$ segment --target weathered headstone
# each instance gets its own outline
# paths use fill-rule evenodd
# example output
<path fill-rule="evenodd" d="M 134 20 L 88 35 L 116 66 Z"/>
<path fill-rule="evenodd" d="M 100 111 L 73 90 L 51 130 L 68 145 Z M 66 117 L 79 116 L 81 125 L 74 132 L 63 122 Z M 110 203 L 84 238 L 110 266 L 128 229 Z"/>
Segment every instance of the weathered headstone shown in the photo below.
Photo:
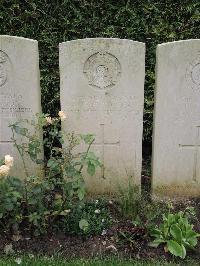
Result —
<path fill-rule="evenodd" d="M 156 88 L 154 126 L 153 149 L 153 192 L 158 195 L 175 196 L 191 196 L 200 195 L 200 40 L 187 40 L 163 44 L 157 46 Z"/>
<path fill-rule="evenodd" d="M 33 118 L 35 114 L 41 111 L 40 89 L 39 78 L 39 69 L 38 46 L 37 41 L 19 37 L 5 36 L 0 36 L 0 158 L 4 158 L 4 155 L 8 154 L 14 157 L 14 166 L 12 169 L 11 173 L 20 177 L 24 177 L 24 171 L 22 161 L 17 151 L 13 146 L 11 130 L 8 125 L 13 123 L 21 119 Z M 33 164 L 27 163 L 29 174 L 34 174 L 38 168 L 33 166 Z"/>
<path fill-rule="evenodd" d="M 98 171 L 95 177 L 87 177 L 86 181 L 89 191 L 98 193 L 115 192 L 118 186 L 123 184 L 127 184 L 129 178 L 133 180 L 136 185 L 140 185 L 142 154 L 143 103 L 145 63 L 145 44 L 128 40 L 96 38 L 98 39 L 87 39 L 71 41 L 60 44 L 60 64 L 61 86 L 61 109 L 66 112 L 68 118 L 62 125 L 65 130 L 73 131 L 84 134 L 91 133 L 95 134 L 95 141 L 93 149 L 105 167 Z"/>

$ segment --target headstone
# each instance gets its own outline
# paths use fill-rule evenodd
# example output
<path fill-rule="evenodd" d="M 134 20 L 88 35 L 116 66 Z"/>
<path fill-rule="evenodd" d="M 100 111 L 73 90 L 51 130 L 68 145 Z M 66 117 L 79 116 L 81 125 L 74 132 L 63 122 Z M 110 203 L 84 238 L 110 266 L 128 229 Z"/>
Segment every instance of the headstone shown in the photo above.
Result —
<path fill-rule="evenodd" d="M 200 195 L 200 40 L 188 40 L 158 45 L 157 50 L 156 85 L 154 126 L 153 149 L 153 192 L 155 195 L 168 196 L 191 196 Z"/>
<path fill-rule="evenodd" d="M 95 134 L 95 140 L 92 149 L 100 159 L 104 166 L 94 177 L 86 176 L 86 181 L 89 191 L 93 193 L 110 193 L 115 192 L 123 184 L 128 184 L 129 179 L 133 181 L 136 185 L 140 186 L 142 154 L 143 103 L 145 63 L 145 44 L 129 40 L 111 39 L 98 38 L 96 39 L 87 39 L 70 41 L 60 44 L 60 64 L 61 86 L 61 109 L 66 112 L 68 119 L 64 121 L 62 126 L 66 130 L 84 134 L 91 133 Z"/>
<path fill-rule="evenodd" d="M 14 157 L 14 165 L 11 171 L 12 174 L 23 178 L 25 176 L 22 161 L 18 153 L 11 140 L 12 134 L 11 130 L 8 125 L 22 119 L 32 118 L 41 111 L 40 89 L 39 76 L 39 69 L 38 46 L 37 41 L 19 37 L 5 36 L 0 36 L 0 158 L 2 159 L 8 154 Z M 27 166 L 29 174 L 36 174 L 37 167 L 29 162 Z"/>

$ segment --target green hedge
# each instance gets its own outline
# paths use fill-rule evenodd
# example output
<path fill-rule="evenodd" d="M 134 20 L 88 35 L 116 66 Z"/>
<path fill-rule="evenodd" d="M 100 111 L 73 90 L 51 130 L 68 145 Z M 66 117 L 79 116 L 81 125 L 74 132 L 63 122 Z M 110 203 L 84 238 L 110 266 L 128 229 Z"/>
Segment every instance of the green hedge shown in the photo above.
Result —
<path fill-rule="evenodd" d="M 168 42 L 183 39 L 200 38 L 200 0 L 89 0 L 7 0 L 0 0 L 0 34 L 4 34 L 20 36 L 39 40 L 42 96 L 43 111 L 54 115 L 59 110 L 59 80 L 58 57 L 58 43 L 65 41 L 79 38 L 92 37 L 110 37 L 125 38 L 135 40 L 146 43 L 146 70 L 145 93 L 144 132 L 144 141 L 151 141 L 154 84 L 155 51 L 157 43 Z"/>

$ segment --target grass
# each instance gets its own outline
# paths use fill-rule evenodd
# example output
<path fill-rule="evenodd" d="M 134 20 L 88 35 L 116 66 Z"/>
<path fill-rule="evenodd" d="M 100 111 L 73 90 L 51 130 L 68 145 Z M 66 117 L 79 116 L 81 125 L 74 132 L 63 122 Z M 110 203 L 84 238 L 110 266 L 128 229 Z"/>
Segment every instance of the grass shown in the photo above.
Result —
<path fill-rule="evenodd" d="M 132 260 L 134 259 L 127 260 L 123 260 L 115 257 L 106 259 L 98 259 L 100 258 L 85 260 L 87 259 L 72 259 L 68 260 L 63 258 L 57 257 L 36 257 L 23 256 L 19 257 L 4 257 L 0 258 L 0 265 L 3 266 L 14 266 L 18 265 L 25 266 L 66 266 L 70 265 L 71 266 L 76 266 L 80 265 L 87 266 L 101 266 L 99 265 L 106 266 L 112 266 L 116 265 L 123 266 L 129 266 L 133 265 L 138 266 L 158 266 L 179 265 L 199 265 L 198 262 L 192 261 L 186 261 L 176 264 L 175 262 L 169 263 L 168 263 L 164 261 L 153 261 Z"/>
<path fill-rule="evenodd" d="M 118 187 L 118 193 L 119 191 L 118 200 L 119 206 L 122 217 L 126 218 L 127 219 L 131 219 L 135 222 L 138 221 L 140 225 L 142 225 L 144 221 L 148 221 L 148 223 L 150 226 L 155 224 L 155 221 L 159 218 L 157 217 L 162 217 L 162 214 L 166 212 L 168 210 L 167 206 L 167 202 L 162 202 L 162 204 L 157 203 L 159 202 L 154 202 L 150 200 L 149 196 L 144 194 L 141 194 L 139 188 L 132 183 L 131 179 L 130 179 L 127 185 L 121 186 Z"/>
<path fill-rule="evenodd" d="M 129 181 L 127 185 L 121 186 L 118 187 L 119 193 L 119 204 L 121 212 L 122 215 L 126 218 L 128 217 L 134 219 L 137 217 L 139 210 L 139 204 L 141 201 L 141 196 L 139 192 L 139 188 L 133 184 L 131 179 L 129 179 Z"/>

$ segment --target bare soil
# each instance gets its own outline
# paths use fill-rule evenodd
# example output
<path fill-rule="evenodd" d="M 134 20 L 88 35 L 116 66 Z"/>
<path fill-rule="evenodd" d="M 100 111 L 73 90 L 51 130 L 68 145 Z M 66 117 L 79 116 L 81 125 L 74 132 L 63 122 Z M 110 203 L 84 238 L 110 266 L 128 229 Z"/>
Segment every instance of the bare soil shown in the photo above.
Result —
<path fill-rule="evenodd" d="M 120 219 L 120 215 L 116 204 L 111 205 L 111 211 L 114 222 L 111 228 L 107 230 L 104 235 L 91 236 L 87 238 L 67 235 L 62 233 L 56 234 L 50 234 L 38 237 L 31 236 L 22 231 L 20 237 L 14 238 L 12 235 L 0 234 L 0 254 L 3 254 L 6 245 L 12 244 L 12 248 L 15 253 L 50 255 L 60 254 L 64 257 L 70 258 L 79 257 L 88 258 L 100 256 L 106 256 L 115 255 L 126 258 L 161 259 L 165 259 L 169 261 L 174 259 L 169 253 L 164 251 L 164 247 L 154 248 L 147 246 L 150 240 L 144 227 L 140 226 L 135 226 L 130 220 Z M 177 210 L 185 208 L 185 206 L 193 206 L 197 211 L 197 219 L 195 223 L 195 229 L 200 233 L 200 199 L 195 199 L 182 202 L 174 203 Z M 188 255 L 191 259 L 200 260 L 200 240 L 198 245 L 194 251 L 189 251 Z M 127 233 L 132 236 L 131 241 L 125 239 L 122 235 Z M 177 262 L 182 261 L 177 258 Z"/>
<path fill-rule="evenodd" d="M 157 259 L 163 259 L 168 261 L 175 260 L 182 265 L 182 260 L 175 258 L 167 252 L 164 251 L 164 246 L 160 246 L 156 248 L 149 247 L 150 240 L 145 229 L 142 225 L 136 226 L 129 220 L 121 216 L 117 205 L 113 200 L 113 204 L 109 205 L 110 211 L 113 218 L 113 224 L 104 234 L 87 237 L 75 236 L 67 235 L 63 233 L 52 234 L 48 234 L 44 236 L 35 237 L 25 232 L 21 232 L 20 236 L 13 238 L 12 234 L 8 235 L 0 232 L 0 254 L 5 254 L 5 246 L 12 244 L 12 248 L 15 253 L 33 254 L 50 256 L 51 255 L 59 254 L 67 258 L 81 257 L 86 258 L 101 256 L 103 257 L 113 255 L 126 258 Z M 200 232 L 200 198 L 196 198 L 194 199 L 186 199 L 179 201 L 174 201 L 173 204 L 176 211 L 185 209 L 188 206 L 192 206 L 196 209 L 197 218 L 193 223 L 196 231 Z M 148 155 L 143 162 L 142 183 L 142 193 L 150 195 L 151 184 L 150 171 L 150 158 Z M 200 261 L 200 238 L 197 247 L 193 250 L 187 252 L 189 258 Z M 122 235 L 131 235 L 131 240 L 127 239 Z"/>

